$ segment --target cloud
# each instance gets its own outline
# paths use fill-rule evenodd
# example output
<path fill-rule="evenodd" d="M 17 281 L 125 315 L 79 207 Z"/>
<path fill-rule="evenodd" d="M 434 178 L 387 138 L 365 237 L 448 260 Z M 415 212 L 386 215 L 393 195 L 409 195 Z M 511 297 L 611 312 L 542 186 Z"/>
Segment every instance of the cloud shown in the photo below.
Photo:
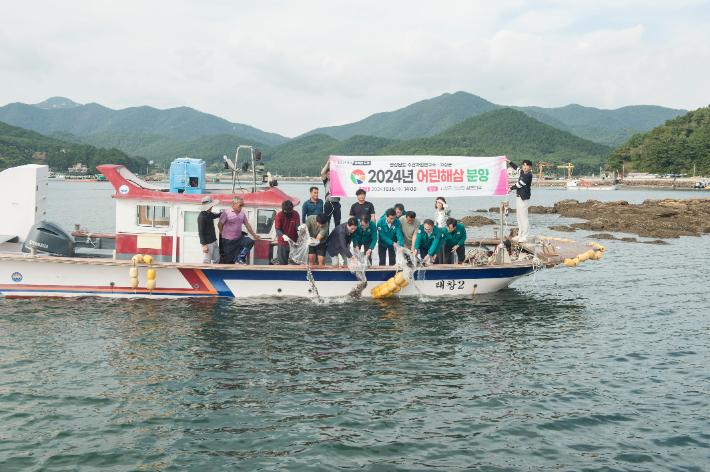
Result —
<path fill-rule="evenodd" d="M 7 5 L 0 23 L 0 74 L 0 103 L 19 101 L 35 103 L 60 94 L 81 103 L 96 102 L 115 108 L 148 105 L 164 108 L 186 106 L 292 137 L 317 127 L 352 122 L 377 112 L 393 110 L 442 93 L 464 90 L 497 103 L 554 107 L 571 103 L 608 108 L 644 103 L 692 109 L 709 103 L 710 33 L 706 27 L 710 14 L 707 2 L 613 1 L 519 1 L 499 3 L 479 1 L 417 1 L 361 2 L 345 5 L 326 1 L 237 3 L 233 2 L 101 2 L 39 3 L 30 8 L 20 2 Z"/>

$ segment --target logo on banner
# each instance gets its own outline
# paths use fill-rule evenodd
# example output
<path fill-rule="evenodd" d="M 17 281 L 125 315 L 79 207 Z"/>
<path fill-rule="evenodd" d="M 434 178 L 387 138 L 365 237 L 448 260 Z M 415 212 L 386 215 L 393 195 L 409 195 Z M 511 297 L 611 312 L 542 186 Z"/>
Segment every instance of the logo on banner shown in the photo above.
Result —
<path fill-rule="evenodd" d="M 124 195 L 129 193 L 129 188 L 128 186 L 124 184 L 119 187 L 119 193 Z"/>
<path fill-rule="evenodd" d="M 351 179 L 354 184 L 363 184 L 365 181 L 366 176 L 364 172 L 362 170 L 356 169 L 351 174 Z"/>
<path fill-rule="evenodd" d="M 14 282 L 21 282 L 23 277 L 22 276 L 19 272 L 16 272 L 12 274 L 11 277 Z"/>
<path fill-rule="evenodd" d="M 427 186 L 427 191 L 430 192 L 434 192 L 438 191 L 438 187 L 436 186 L 429 186 L 428 188 Z"/>

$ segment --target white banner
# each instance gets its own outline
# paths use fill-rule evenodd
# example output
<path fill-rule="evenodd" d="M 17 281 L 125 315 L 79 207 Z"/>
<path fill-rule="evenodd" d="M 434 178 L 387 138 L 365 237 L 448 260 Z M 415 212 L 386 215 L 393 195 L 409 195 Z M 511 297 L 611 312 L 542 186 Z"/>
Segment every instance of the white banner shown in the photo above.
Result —
<path fill-rule="evenodd" d="M 434 193 L 446 196 L 480 196 L 503 195 L 508 193 L 508 180 L 506 168 L 505 156 L 489 157 L 443 156 L 330 156 L 331 195 L 337 197 L 355 197 L 355 192 L 362 187 L 367 193 L 367 197 L 395 197 L 400 198 L 430 196 Z"/>

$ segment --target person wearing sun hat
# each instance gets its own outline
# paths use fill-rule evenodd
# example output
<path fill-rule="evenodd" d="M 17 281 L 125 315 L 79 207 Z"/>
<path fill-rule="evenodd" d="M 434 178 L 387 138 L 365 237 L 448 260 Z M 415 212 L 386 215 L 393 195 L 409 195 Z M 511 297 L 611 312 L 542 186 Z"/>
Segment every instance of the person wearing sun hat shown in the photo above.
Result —
<path fill-rule="evenodd" d="M 220 214 L 211 212 L 213 206 L 218 205 L 220 201 L 214 200 L 209 196 L 202 198 L 200 209 L 201 209 L 198 219 L 198 232 L 204 255 L 203 259 L 203 263 L 207 264 L 212 263 L 218 263 L 220 259 L 219 245 L 215 230 L 214 219 L 220 218 Z"/>

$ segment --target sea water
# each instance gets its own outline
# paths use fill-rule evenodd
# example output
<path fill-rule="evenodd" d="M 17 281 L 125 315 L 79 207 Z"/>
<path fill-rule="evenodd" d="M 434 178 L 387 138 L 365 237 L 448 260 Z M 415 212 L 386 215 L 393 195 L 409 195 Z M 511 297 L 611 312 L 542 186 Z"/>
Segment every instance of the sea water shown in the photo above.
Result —
<path fill-rule="evenodd" d="M 710 342 L 708 238 L 677 238 L 665 246 L 608 241 L 602 260 L 585 262 L 576 268 L 556 267 L 516 281 L 509 289 L 474 297 L 420 301 L 418 297 L 356 300 L 327 304 L 291 299 L 120 301 L 96 299 L 0 300 L 0 471 L 31 470 L 373 470 L 707 470 L 710 460 L 709 381 Z M 77 222 L 97 232 L 114 230 L 110 184 L 51 182 L 49 192 L 48 217 L 70 229 Z M 533 188 L 533 204 L 549 205 L 564 198 L 640 201 L 650 198 L 708 195 L 679 190 L 626 190 L 588 193 Z M 553 215 L 530 215 L 533 234 L 586 240 L 590 232 L 556 233 L 546 227 L 578 221 Z M 501 198 L 449 199 L 455 218 L 473 209 L 495 207 Z M 433 198 L 402 201 L 423 217 L 432 217 Z M 290 185 L 281 189 L 302 199 L 307 198 L 308 186 Z M 395 201 L 374 200 L 379 215 Z M 489 227 L 470 230 L 471 237 L 490 232 Z M 343 199 L 346 215 L 351 199 Z"/>

